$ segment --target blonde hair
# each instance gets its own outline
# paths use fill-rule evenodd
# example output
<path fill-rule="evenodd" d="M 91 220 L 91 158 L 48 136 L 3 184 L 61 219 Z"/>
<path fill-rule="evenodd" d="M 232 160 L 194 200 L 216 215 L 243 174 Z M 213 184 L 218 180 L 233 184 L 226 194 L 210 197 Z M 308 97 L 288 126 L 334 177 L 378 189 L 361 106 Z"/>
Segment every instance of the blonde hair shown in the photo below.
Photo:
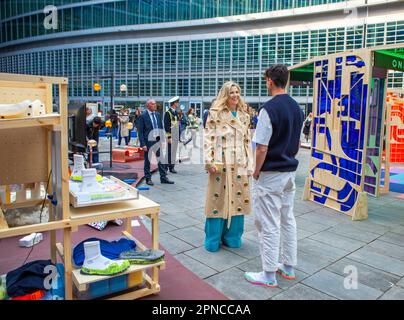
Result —
<path fill-rule="evenodd" d="M 241 95 L 241 90 L 240 86 L 236 83 L 232 81 L 228 81 L 223 84 L 223 85 L 218 94 L 212 106 L 213 109 L 217 109 L 218 111 L 222 111 L 224 108 L 228 109 L 227 102 L 227 101 L 230 96 L 230 92 L 232 87 L 236 87 Z M 237 104 L 237 109 L 238 109 L 246 113 L 247 113 L 247 106 L 240 94 L 240 98 Z"/>

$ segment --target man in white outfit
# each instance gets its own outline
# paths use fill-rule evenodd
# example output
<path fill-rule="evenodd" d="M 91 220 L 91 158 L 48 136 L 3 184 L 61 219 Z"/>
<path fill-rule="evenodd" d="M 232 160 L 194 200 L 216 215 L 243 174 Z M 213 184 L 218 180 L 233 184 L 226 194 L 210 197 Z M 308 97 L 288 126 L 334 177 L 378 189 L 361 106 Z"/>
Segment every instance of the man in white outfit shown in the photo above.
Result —
<path fill-rule="evenodd" d="M 253 140 L 256 144 L 256 165 L 253 177 L 253 210 L 255 217 L 255 223 L 258 230 L 263 272 L 245 272 L 245 279 L 253 284 L 270 287 L 277 287 L 276 272 L 285 278 L 290 280 L 295 279 L 294 267 L 297 263 L 297 238 L 296 223 L 293 212 L 295 189 L 295 172 L 299 163 L 295 156 L 299 150 L 300 140 L 300 135 L 303 123 L 303 113 L 297 102 L 284 91 L 290 76 L 286 65 L 273 65 L 264 73 L 269 94 L 274 97 L 261 107 L 256 130 Z M 282 232 L 282 243 L 280 236 Z"/>

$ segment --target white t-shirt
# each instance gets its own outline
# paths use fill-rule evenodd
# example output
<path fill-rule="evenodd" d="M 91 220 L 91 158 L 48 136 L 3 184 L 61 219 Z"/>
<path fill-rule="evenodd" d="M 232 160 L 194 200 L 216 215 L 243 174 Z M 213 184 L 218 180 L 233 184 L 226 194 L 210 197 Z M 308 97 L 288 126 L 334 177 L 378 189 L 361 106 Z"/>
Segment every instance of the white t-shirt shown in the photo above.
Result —
<path fill-rule="evenodd" d="M 267 111 L 265 109 L 261 109 L 260 113 L 259 113 L 257 126 L 254 134 L 253 141 L 254 143 L 263 145 L 268 146 L 270 140 L 273 132 L 272 124 L 269 116 Z"/>

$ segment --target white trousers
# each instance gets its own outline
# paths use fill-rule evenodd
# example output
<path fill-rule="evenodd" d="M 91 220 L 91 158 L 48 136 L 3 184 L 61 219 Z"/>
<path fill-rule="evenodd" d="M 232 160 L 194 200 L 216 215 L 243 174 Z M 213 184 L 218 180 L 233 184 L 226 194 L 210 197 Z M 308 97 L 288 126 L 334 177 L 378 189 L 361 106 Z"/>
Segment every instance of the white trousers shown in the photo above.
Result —
<path fill-rule="evenodd" d="M 295 190 L 295 172 L 261 172 L 258 180 L 253 180 L 253 209 L 255 220 L 255 224 L 258 230 L 259 244 L 263 268 L 264 271 L 273 272 L 277 270 L 279 263 L 294 266 L 297 264 L 297 238 L 296 221 L 293 213 L 293 209 Z"/>

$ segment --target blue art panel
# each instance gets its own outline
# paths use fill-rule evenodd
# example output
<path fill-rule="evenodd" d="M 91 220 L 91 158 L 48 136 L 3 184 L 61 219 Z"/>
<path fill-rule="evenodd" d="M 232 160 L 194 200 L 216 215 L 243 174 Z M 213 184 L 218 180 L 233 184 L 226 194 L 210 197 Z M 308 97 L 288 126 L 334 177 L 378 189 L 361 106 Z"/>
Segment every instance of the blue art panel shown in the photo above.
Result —
<path fill-rule="evenodd" d="M 338 211 L 347 212 L 353 208 L 357 200 L 363 177 L 363 153 L 365 137 L 367 105 L 368 85 L 365 81 L 366 69 L 366 64 L 360 57 L 353 55 L 334 57 L 334 61 L 326 59 L 315 63 L 316 95 L 315 99 L 316 105 L 313 123 L 312 156 L 310 175 L 312 180 L 309 186 L 312 196 L 312 200 L 325 205 L 329 202 L 333 203 L 332 207 L 338 206 Z M 349 83 L 349 92 L 344 85 L 344 81 Z M 329 178 L 334 175 L 335 179 Z"/>

